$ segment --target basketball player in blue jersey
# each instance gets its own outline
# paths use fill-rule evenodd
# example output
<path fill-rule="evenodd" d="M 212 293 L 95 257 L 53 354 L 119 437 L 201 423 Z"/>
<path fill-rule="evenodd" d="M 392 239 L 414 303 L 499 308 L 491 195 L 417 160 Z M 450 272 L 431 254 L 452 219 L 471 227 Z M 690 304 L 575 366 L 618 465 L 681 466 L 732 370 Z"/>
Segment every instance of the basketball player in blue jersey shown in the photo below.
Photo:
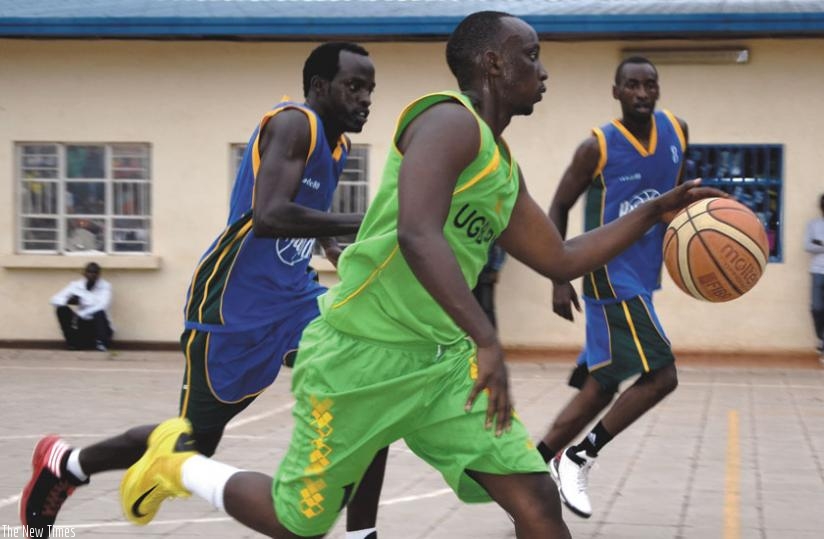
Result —
<path fill-rule="evenodd" d="M 353 43 L 326 43 L 316 48 L 306 60 L 303 71 L 305 103 L 283 101 L 266 113 L 253 133 L 247 147 L 232 192 L 228 223 L 196 265 L 184 307 L 185 327 L 180 343 L 186 358 L 179 412 L 192 423 L 194 449 L 207 456 L 213 455 L 227 424 L 274 381 L 286 355 L 296 349 L 304 327 L 319 314 L 316 299 L 325 289 L 314 280 L 309 264 L 316 236 L 321 239 L 328 258 L 336 265 L 340 249 L 331 237 L 356 233 L 363 215 L 328 213 L 351 144 L 345 132 L 360 132 L 366 122 L 375 85 L 374 68 L 366 50 Z M 73 449 L 56 435 L 43 438 L 34 449 L 33 474 L 20 499 L 21 523 L 39 537 L 47 537 L 63 501 L 80 485 L 88 483 L 89 476 L 102 471 L 128 468 L 142 456 L 155 425 L 133 428 L 120 435 L 81 449 Z M 385 449 L 379 453 L 350 505 L 347 535 L 358 539 L 377 536 L 374 528 L 386 454 Z"/>
<path fill-rule="evenodd" d="M 586 324 L 586 342 L 570 381 L 580 391 L 559 414 L 538 447 L 556 480 L 563 501 L 577 515 L 587 518 L 593 513 L 587 491 L 588 473 L 600 451 L 607 443 L 676 388 L 677 378 L 673 353 L 652 305 L 652 292 L 659 288 L 662 262 L 662 243 L 666 225 L 662 222 L 604 266 L 582 277 Z M 585 229 L 590 230 L 615 220 L 632 211 L 639 205 L 673 188 L 681 178 L 682 163 L 687 144 L 687 124 L 667 111 L 655 111 L 659 90 L 657 69 L 648 59 L 632 56 L 620 63 L 615 74 L 613 97 L 621 103 L 622 117 L 594 130 L 592 135 L 580 144 L 562 178 L 550 207 L 549 215 L 564 237 L 567 231 L 568 213 L 580 196 L 586 192 Z M 553 311 L 571 322 L 573 305 L 580 312 L 578 298 L 570 282 L 554 281 Z M 580 443 L 560 452 L 612 402 L 621 382 L 638 375 L 638 379 L 620 395 L 613 405 Z"/>

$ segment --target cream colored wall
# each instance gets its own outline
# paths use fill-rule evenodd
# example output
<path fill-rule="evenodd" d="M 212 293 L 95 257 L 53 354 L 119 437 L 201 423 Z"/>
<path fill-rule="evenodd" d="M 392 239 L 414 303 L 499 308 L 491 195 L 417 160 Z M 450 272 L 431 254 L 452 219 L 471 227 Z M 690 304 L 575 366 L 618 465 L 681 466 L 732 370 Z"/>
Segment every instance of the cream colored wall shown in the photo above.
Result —
<path fill-rule="evenodd" d="M 0 315 L 0 339 L 54 339 L 60 337 L 47 299 L 82 266 L 80 259 L 72 269 L 9 268 L 26 264 L 14 256 L 15 220 L 13 146 L 15 141 L 113 142 L 138 141 L 152 144 L 153 172 L 153 253 L 160 261 L 157 269 L 112 269 L 112 265 L 135 267 L 136 263 L 103 259 L 104 274 L 115 286 L 114 316 L 121 340 L 175 341 L 181 328 L 181 307 L 189 277 L 200 254 L 224 225 L 229 188 L 229 143 L 245 142 L 258 116 L 284 93 L 301 97 L 300 69 L 312 43 L 145 42 L 0 40 L 0 119 L 0 209 L 0 262 L 0 297 L 8 307 Z M 816 214 L 815 198 L 824 188 L 816 173 L 817 127 L 824 121 L 819 90 L 824 84 L 824 40 L 756 40 L 749 42 L 752 61 L 744 66 L 659 66 L 663 93 L 661 104 L 688 121 L 693 142 L 785 143 L 784 263 L 770 265 L 762 283 L 748 295 L 729 304 L 713 305 L 691 300 L 668 282 L 657 300 L 659 315 L 678 349 L 809 349 L 813 343 L 808 312 L 807 258 L 800 241 L 805 221 Z M 542 57 L 550 72 L 549 91 L 530 118 L 515 118 L 506 136 L 525 172 L 530 191 L 544 207 L 573 151 L 591 127 L 615 117 L 619 111 L 610 94 L 611 78 L 621 47 L 646 45 L 639 42 L 543 43 Z M 368 127 L 352 140 L 371 145 L 370 182 L 378 183 L 389 136 L 401 106 L 423 92 L 454 87 L 443 60 L 443 43 L 367 43 L 377 67 L 377 89 Z M 583 322 L 571 324 L 550 314 L 550 286 L 512 259 L 504 269 L 498 296 L 502 338 L 508 345 L 576 347 L 583 338 Z M 571 232 L 580 231 L 580 207 L 572 212 Z"/>

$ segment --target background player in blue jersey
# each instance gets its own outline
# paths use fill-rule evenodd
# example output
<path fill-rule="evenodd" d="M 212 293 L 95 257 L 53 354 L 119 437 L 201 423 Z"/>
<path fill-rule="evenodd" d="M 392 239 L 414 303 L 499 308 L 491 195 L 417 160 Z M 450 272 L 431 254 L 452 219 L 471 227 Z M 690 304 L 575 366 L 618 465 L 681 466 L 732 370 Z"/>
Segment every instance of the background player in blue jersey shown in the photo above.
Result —
<path fill-rule="evenodd" d="M 586 343 L 569 383 L 581 390 L 559 414 L 538 447 L 556 479 L 563 501 L 577 515 L 587 518 L 593 513 L 587 491 L 588 473 L 600 450 L 612 439 L 676 388 L 677 376 L 671 346 L 657 318 L 652 302 L 652 292 L 660 287 L 663 237 L 666 225 L 661 222 L 628 249 L 601 268 L 582 277 L 586 324 Z M 621 103 L 622 118 L 593 130 L 593 134 L 580 144 L 562 178 L 550 207 L 549 215 L 564 237 L 567 231 L 568 213 L 580 196 L 586 192 L 585 229 L 591 230 L 630 212 L 643 202 L 670 190 L 679 182 L 687 140 L 687 124 L 667 111 L 654 111 L 659 95 L 658 72 L 650 60 L 633 56 L 621 62 L 615 73 L 613 97 Z M 557 314 L 572 321 L 572 305 L 580 312 L 577 294 L 570 283 L 555 281 L 553 293 L 553 310 Z M 581 442 L 560 453 L 575 437 L 611 403 L 621 382 L 640 373 L 639 378 L 621 394 L 612 406 Z"/>
<path fill-rule="evenodd" d="M 366 50 L 353 43 L 327 43 L 316 48 L 306 60 L 303 71 L 305 103 L 283 101 L 265 114 L 251 136 L 233 188 L 228 223 L 200 260 L 189 286 L 185 307 L 185 328 L 180 341 L 186 359 L 179 413 L 191 422 L 196 450 L 206 455 L 213 455 L 227 423 L 273 382 L 286 356 L 296 348 L 303 329 L 319 313 L 316 299 L 325 289 L 315 281 L 309 264 L 316 236 L 320 237 L 329 259 L 335 264 L 340 250 L 332 236 L 356 233 L 363 215 L 328 213 L 351 144 L 345 132 L 360 132 L 366 122 L 375 85 L 374 68 Z M 142 456 L 155 424 L 130 429 L 120 435 L 77 450 L 56 436 L 47 436 L 35 446 L 32 477 L 22 493 L 20 508 L 22 524 L 46 537 L 65 498 L 97 472 L 128 468 Z M 373 536 L 386 452 L 380 452 L 350 507 L 348 527 L 356 538 Z"/>

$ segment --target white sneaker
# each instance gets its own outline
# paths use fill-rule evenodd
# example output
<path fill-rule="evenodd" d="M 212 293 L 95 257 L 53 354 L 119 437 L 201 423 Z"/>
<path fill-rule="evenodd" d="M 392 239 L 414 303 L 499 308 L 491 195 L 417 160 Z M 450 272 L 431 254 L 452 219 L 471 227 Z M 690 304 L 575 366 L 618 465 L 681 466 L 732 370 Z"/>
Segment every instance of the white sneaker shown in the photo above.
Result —
<path fill-rule="evenodd" d="M 569 450 L 565 450 L 560 457 L 552 460 L 550 466 L 555 468 L 554 473 L 558 478 L 557 483 L 561 497 L 567 507 L 577 515 L 583 518 L 589 518 L 592 513 L 591 503 L 587 492 L 588 484 L 588 474 L 596 459 L 587 455 L 583 449 L 571 457 L 567 454 Z"/>
<path fill-rule="evenodd" d="M 561 453 L 559 453 L 548 462 L 548 467 L 550 475 L 555 484 L 560 488 L 560 480 L 558 472 L 558 468 L 561 455 Z"/>

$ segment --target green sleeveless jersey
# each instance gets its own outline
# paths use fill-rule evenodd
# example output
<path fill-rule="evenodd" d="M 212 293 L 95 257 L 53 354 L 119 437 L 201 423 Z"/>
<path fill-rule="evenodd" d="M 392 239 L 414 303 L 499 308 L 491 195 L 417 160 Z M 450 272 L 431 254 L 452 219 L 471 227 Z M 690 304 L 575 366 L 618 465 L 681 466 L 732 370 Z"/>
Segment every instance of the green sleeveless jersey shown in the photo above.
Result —
<path fill-rule="evenodd" d="M 448 217 L 444 225 L 444 235 L 452 249 L 468 286 L 473 288 L 487 259 L 490 245 L 507 226 L 518 193 L 519 181 L 518 167 L 502 139 L 497 144 L 490 129 L 475 111 L 468 97 L 456 92 L 442 92 L 424 96 L 408 105 L 400 115 L 379 189 L 367 211 L 355 242 L 343 251 L 338 266 L 340 282 L 319 298 L 321 315 L 330 325 L 345 333 L 387 344 L 451 344 L 465 337 L 465 333 L 417 280 L 400 251 L 397 235 L 398 207 L 398 178 L 403 156 L 396 146 L 406 127 L 425 110 L 443 101 L 457 101 L 473 113 L 477 121 L 481 143 L 476 157 L 460 175 L 453 193 Z"/>

